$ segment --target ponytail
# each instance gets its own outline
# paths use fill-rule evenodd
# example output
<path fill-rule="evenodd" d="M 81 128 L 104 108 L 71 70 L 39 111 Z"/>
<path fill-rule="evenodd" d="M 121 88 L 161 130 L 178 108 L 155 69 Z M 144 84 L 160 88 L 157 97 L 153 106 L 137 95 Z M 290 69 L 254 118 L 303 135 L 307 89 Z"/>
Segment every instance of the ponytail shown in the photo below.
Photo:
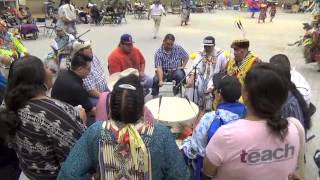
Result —
<path fill-rule="evenodd" d="M 288 130 L 288 121 L 281 117 L 281 109 L 288 96 L 288 83 L 284 82 L 282 78 L 279 74 L 275 72 L 272 65 L 266 63 L 262 63 L 253 67 L 247 74 L 244 81 L 244 88 L 247 92 L 248 95 L 249 107 L 251 107 L 254 114 L 258 117 L 267 121 L 267 125 L 273 134 L 277 135 L 283 142 L 287 134 Z"/>
<path fill-rule="evenodd" d="M 287 126 L 288 128 L 288 123 L 287 119 L 281 117 L 280 111 L 265 119 L 267 119 L 267 126 L 271 129 L 272 133 L 276 134 L 282 141 L 284 140 L 286 136 L 288 131 Z"/>

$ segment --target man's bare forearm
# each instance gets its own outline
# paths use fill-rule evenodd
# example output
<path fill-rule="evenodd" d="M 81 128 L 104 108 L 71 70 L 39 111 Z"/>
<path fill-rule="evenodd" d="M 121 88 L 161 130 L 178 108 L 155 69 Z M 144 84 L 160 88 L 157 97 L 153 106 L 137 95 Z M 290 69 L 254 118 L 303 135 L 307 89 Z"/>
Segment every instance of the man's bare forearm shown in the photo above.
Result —
<path fill-rule="evenodd" d="M 158 66 L 160 67 L 157 67 L 157 73 L 159 80 L 159 81 L 163 81 L 163 73 L 162 66 Z"/>

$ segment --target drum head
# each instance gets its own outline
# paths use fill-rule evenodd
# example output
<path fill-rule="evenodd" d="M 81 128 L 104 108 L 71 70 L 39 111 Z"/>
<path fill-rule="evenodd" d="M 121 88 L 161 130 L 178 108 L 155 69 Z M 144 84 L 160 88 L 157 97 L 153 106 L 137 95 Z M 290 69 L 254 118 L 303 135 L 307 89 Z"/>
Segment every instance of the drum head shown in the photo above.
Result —
<path fill-rule="evenodd" d="M 184 122 L 193 121 L 199 113 L 199 109 L 197 105 L 194 103 L 190 101 L 190 104 L 187 99 L 176 97 L 162 97 L 160 108 L 160 111 L 159 108 L 159 100 L 160 98 L 153 99 L 147 102 L 145 105 L 151 112 L 156 120 L 162 121 L 164 122 L 173 123 Z"/>

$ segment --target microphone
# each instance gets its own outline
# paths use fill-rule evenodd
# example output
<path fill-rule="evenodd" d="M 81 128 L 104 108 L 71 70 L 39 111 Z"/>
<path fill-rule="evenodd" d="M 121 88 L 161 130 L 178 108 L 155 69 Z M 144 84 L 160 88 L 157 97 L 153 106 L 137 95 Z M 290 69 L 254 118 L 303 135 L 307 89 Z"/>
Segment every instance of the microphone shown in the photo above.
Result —
<path fill-rule="evenodd" d="M 190 56 L 191 60 L 195 60 L 197 56 L 197 54 L 195 53 L 191 53 L 191 54 Z"/>

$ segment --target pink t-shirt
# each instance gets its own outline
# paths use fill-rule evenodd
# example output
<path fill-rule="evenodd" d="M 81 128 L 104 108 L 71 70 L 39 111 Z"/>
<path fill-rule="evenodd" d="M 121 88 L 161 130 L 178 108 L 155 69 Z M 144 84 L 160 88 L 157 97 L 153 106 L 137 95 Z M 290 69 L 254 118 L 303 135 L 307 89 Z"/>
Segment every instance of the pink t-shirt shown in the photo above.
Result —
<path fill-rule="evenodd" d="M 210 141 L 206 148 L 206 156 L 212 164 L 219 167 L 216 175 L 214 179 L 219 180 L 286 180 L 289 174 L 295 172 L 299 151 L 299 132 L 295 125 L 289 122 L 288 131 L 287 136 L 283 142 L 273 134 L 272 134 L 267 126 L 266 121 L 251 121 L 242 119 L 232 123 L 220 127 Z"/>

